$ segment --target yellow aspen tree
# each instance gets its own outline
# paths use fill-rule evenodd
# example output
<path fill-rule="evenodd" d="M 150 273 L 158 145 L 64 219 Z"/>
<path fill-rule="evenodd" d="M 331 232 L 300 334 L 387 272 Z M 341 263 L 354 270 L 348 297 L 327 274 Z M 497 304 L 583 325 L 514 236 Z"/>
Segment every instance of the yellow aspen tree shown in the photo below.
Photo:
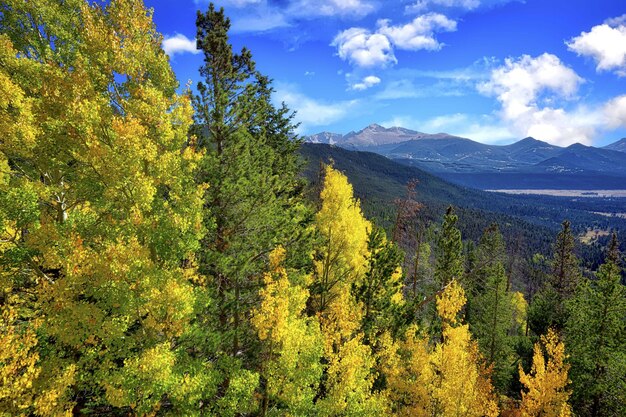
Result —
<path fill-rule="evenodd" d="M 477 343 L 471 339 L 468 324 L 461 324 L 458 316 L 460 311 L 466 302 L 464 291 L 457 281 L 453 280 L 437 298 L 437 311 L 443 322 L 443 341 L 435 345 L 430 355 L 430 363 L 433 368 L 431 372 L 433 376 L 428 388 L 431 401 L 429 409 L 431 415 L 444 416 L 497 416 L 499 411 L 487 370 L 483 367 L 483 359 L 479 351 Z"/>
<path fill-rule="evenodd" d="M 263 388 L 263 398 L 261 402 L 261 415 L 314 415 L 316 389 L 322 374 L 321 358 L 323 353 L 321 332 L 317 319 L 305 316 L 306 302 L 309 296 L 308 290 L 302 286 L 291 283 L 284 265 L 285 250 L 279 246 L 270 255 L 270 271 L 264 277 L 265 287 L 260 290 L 261 304 L 253 313 L 251 321 L 262 343 L 261 363 L 261 384 Z"/>
<path fill-rule="evenodd" d="M 433 369 L 430 365 L 430 351 L 427 337 L 419 334 L 417 327 L 413 324 L 405 333 L 404 338 L 394 341 L 388 333 L 384 334 L 380 339 L 381 348 L 379 353 L 380 367 L 386 378 L 386 395 L 391 403 L 391 409 L 394 414 L 401 417 L 425 417 L 430 416 L 430 397 L 427 387 L 434 377 Z"/>
<path fill-rule="evenodd" d="M 327 415 L 379 415 L 387 410 L 387 400 L 379 393 L 371 393 L 375 377 L 373 370 L 375 362 L 370 346 L 364 344 L 361 326 L 364 313 L 362 307 L 351 292 L 352 287 L 361 283 L 367 269 L 368 247 L 368 235 L 372 225 L 362 215 L 359 202 L 354 198 L 352 187 L 344 175 L 327 165 L 321 199 L 321 207 L 316 217 L 316 227 L 322 241 L 314 261 L 315 272 L 312 287 L 314 307 L 320 321 L 324 343 L 324 356 L 327 363 L 323 391 L 325 395 L 319 401 L 321 413 Z"/>
<path fill-rule="evenodd" d="M 570 393 L 566 388 L 569 383 L 568 373 L 569 365 L 565 363 L 566 357 L 564 344 L 553 329 L 549 329 L 548 333 L 541 337 L 541 343 L 536 343 L 534 347 L 533 361 L 530 373 L 526 374 L 520 366 L 519 372 L 520 376 L 520 382 L 525 386 L 526 390 L 522 391 L 521 414 L 524 417 L 568 417 L 573 415 L 568 401 Z"/>
<path fill-rule="evenodd" d="M 193 112 L 187 97 L 176 94 L 178 83 L 161 48 L 162 37 L 156 32 L 151 13 L 140 0 L 113 0 L 105 4 L 74 0 L 60 2 L 7 0 L 0 5 L 0 91 L 11 90 L 13 95 L 0 97 L 0 128 L 9 133 L 0 144 L 0 164 L 4 178 L 0 188 L 0 216 L 4 246 L 1 252 L 3 289 L 20 298 L 19 322 L 39 323 L 36 344 L 17 338 L 8 348 L 17 351 L 24 342 L 38 355 L 39 372 L 32 386 L 39 388 L 25 414 L 60 415 L 59 410 L 73 408 L 74 413 L 107 411 L 128 414 L 151 414 L 163 409 L 179 410 L 198 403 L 212 387 L 209 365 L 187 356 L 185 340 L 191 318 L 202 296 L 192 284 L 199 279 L 193 266 L 193 256 L 203 232 L 201 210 L 204 187 L 195 185 L 194 176 L 199 157 L 187 135 Z M 2 338 L 7 335 L 11 326 L 2 326 Z M 55 395 L 66 385 L 69 395 Z"/>

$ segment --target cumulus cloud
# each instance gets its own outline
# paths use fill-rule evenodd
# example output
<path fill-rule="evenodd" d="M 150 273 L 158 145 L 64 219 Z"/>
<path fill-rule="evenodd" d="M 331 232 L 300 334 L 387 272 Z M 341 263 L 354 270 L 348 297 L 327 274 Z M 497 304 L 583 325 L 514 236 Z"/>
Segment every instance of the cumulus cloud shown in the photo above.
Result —
<path fill-rule="evenodd" d="M 176 54 L 181 54 L 186 53 L 197 54 L 201 52 L 200 50 L 196 49 L 196 40 L 187 38 L 184 34 L 177 34 L 173 36 L 165 36 L 162 45 L 163 49 L 168 56 L 172 57 Z"/>
<path fill-rule="evenodd" d="M 340 58 L 348 61 L 354 65 L 362 67 L 385 67 L 391 64 L 395 64 L 397 61 L 388 38 L 382 34 L 374 33 L 362 28 L 350 28 L 339 33 L 334 39 L 331 45 L 337 47 L 337 51 Z"/>
<path fill-rule="evenodd" d="M 626 76 L 626 15 L 616 18 L 610 19 L 602 25 L 594 26 L 590 32 L 583 32 L 566 43 L 569 49 L 581 56 L 591 57 L 595 62 L 597 71 L 613 71 L 619 76 Z"/>
<path fill-rule="evenodd" d="M 310 128 L 325 126 L 343 119 L 351 113 L 361 103 L 357 100 L 347 100 L 332 102 L 317 100 L 307 96 L 291 85 L 279 84 L 274 95 L 274 100 L 278 103 L 286 103 L 288 107 L 297 110 L 295 121 L 300 123 L 298 130 L 299 134 L 309 133 Z"/>
<path fill-rule="evenodd" d="M 530 136 L 559 145 L 567 145 L 575 142 L 590 143 L 594 136 L 597 128 L 601 123 L 601 115 L 598 111 L 580 106 L 570 111 L 563 108 L 550 106 L 557 100 L 568 100 L 573 98 L 583 80 L 570 68 L 566 66 L 554 55 L 545 53 L 537 57 L 523 56 L 518 59 L 507 59 L 503 66 L 493 70 L 489 81 L 478 84 L 478 90 L 485 95 L 495 96 L 501 104 L 501 118 L 520 136 Z"/>
<path fill-rule="evenodd" d="M 394 52 L 394 48 L 405 50 L 439 50 L 443 46 L 435 37 L 435 32 L 452 31 L 456 30 L 456 22 L 441 14 L 430 13 L 418 17 L 404 25 L 392 25 L 389 19 L 378 20 L 378 29 L 374 32 L 364 28 L 354 27 L 343 31 L 336 35 L 331 45 L 336 47 L 338 56 L 356 66 L 365 67 L 386 67 L 397 62 Z"/>
<path fill-rule="evenodd" d="M 626 127 L 626 95 L 621 95 L 610 100 L 604 105 L 603 109 L 603 113 L 606 119 L 607 125 L 611 128 L 615 128 Z"/>
<path fill-rule="evenodd" d="M 434 38 L 435 32 L 446 32 L 455 31 L 457 27 L 456 22 L 441 14 L 435 13 L 424 14 L 419 16 L 409 23 L 403 25 L 389 26 L 390 20 L 383 20 L 379 21 L 379 28 L 377 32 L 388 37 L 391 41 L 398 49 L 411 50 L 440 50 L 443 45 Z"/>
<path fill-rule="evenodd" d="M 381 79 L 380 78 L 376 76 L 371 75 L 364 78 L 360 81 L 361 82 L 356 83 L 351 86 L 351 89 L 359 91 L 365 90 L 374 86 L 380 83 Z"/>

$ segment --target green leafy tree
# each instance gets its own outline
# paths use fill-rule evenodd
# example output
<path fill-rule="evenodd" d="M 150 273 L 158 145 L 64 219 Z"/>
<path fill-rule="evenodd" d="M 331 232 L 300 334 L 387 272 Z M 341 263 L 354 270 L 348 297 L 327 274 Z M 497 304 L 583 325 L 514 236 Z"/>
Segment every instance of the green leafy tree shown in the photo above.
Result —
<path fill-rule="evenodd" d="M 9 88 L 11 95 L 0 94 L 0 120 L 3 130 L 0 152 L 3 169 L 0 199 L 2 300 L 11 300 L 11 307 L 3 312 L 2 336 L 19 359 L 19 352 L 31 351 L 30 358 L 38 358 L 34 370 L 26 366 L 23 375 L 32 375 L 29 387 L 33 399 L 19 407 L 24 415 L 61 415 L 94 413 L 125 414 L 148 414 L 163 410 L 182 413 L 214 385 L 209 368 L 190 357 L 183 343 L 200 297 L 192 285 L 198 279 L 193 258 L 203 232 L 201 211 L 203 187 L 193 181 L 200 157 L 187 137 L 193 111 L 187 97 L 176 94 L 178 83 L 161 48 L 162 37 L 156 30 L 150 13 L 139 0 L 114 0 L 103 4 L 74 0 L 61 2 L 9 0 L 0 5 L 0 89 Z"/>

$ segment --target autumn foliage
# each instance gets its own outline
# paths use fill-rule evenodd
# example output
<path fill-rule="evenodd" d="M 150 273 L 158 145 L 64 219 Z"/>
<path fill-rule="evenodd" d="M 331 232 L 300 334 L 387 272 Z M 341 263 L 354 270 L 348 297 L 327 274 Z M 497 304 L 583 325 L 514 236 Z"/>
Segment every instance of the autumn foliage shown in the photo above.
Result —
<path fill-rule="evenodd" d="M 315 196 L 301 178 L 293 113 L 271 103 L 271 81 L 257 71 L 248 49 L 235 53 L 228 41 L 229 19 L 212 5 L 198 16 L 198 44 L 205 56 L 197 89 L 181 89 L 161 46 L 162 38 L 141 0 L 83 1 L 7 0 L 0 8 L 0 416 L 451 416 L 473 417 L 507 415 L 566 417 L 572 415 L 570 395 L 590 410 L 619 409 L 619 385 L 609 399 L 596 389 L 588 396 L 571 393 L 569 343 L 582 360 L 574 362 L 574 386 L 597 388 L 584 375 L 589 366 L 602 384 L 622 383 L 605 367 L 622 365 L 610 354 L 624 347 L 623 296 L 617 252 L 599 272 L 600 281 L 581 284 L 568 227 L 559 237 L 553 275 L 538 298 L 543 303 L 553 291 L 563 303 L 547 318 L 509 287 L 503 241 L 497 226 L 486 231 L 473 256 L 456 227 L 458 218 L 451 207 L 440 225 L 434 224 L 430 242 L 420 234 L 411 287 L 406 287 L 402 242 L 416 226 L 396 227 L 396 242 L 366 217 L 347 177 L 330 164 L 322 166 L 320 189 Z M 558 323 L 562 334 L 550 329 L 544 336 L 528 327 L 527 312 L 538 323 Z M 396 217 L 406 223 L 420 215 L 415 201 L 409 211 Z M 584 342 L 597 332 L 599 355 Z M 617 331 L 602 328 L 609 321 Z"/>

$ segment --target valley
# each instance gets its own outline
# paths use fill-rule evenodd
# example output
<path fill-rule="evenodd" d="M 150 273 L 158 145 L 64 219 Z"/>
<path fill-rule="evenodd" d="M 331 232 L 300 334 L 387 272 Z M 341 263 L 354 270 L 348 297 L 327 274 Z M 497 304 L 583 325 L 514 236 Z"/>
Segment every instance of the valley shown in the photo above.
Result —
<path fill-rule="evenodd" d="M 626 198 L 626 190 L 573 190 L 551 189 L 496 189 L 494 190 L 484 190 L 490 192 L 496 192 L 517 195 L 545 195 L 559 197 L 574 197 L 597 198 Z"/>

